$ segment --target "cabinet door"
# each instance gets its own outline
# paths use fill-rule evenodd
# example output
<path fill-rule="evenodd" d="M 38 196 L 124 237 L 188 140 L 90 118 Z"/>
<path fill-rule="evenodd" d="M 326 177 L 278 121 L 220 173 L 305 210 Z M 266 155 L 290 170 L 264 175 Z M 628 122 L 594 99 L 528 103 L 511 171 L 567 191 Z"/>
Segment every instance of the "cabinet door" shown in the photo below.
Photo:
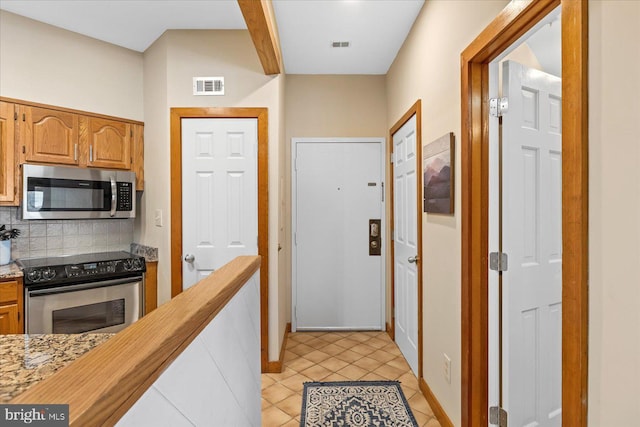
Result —
<path fill-rule="evenodd" d="M 23 282 L 21 277 L 15 279 L 0 281 L 0 334 L 20 334 L 24 333 L 23 304 Z"/>
<path fill-rule="evenodd" d="M 9 334 L 17 334 L 22 333 L 19 325 L 20 323 L 18 318 L 19 312 L 17 304 L 10 304 L 8 305 L 0 305 L 0 335 Z"/>
<path fill-rule="evenodd" d="M 22 120 L 20 134 L 21 144 L 24 148 L 26 161 L 78 165 L 78 134 L 79 130 L 77 114 L 43 108 L 22 106 L 20 110 Z"/>
<path fill-rule="evenodd" d="M 131 160 L 130 156 L 132 131 L 131 124 L 112 120 L 88 117 L 86 118 L 88 125 L 88 157 L 87 166 L 94 167 L 112 168 L 121 169 L 130 169 L 131 165 Z"/>
<path fill-rule="evenodd" d="M 0 164 L 0 204 L 6 205 L 17 204 L 15 189 L 16 188 L 15 175 L 16 164 L 14 160 L 15 152 L 15 133 L 14 104 L 4 102 L 0 102 L 0 158 L 3 160 Z"/>
<path fill-rule="evenodd" d="M 132 142 L 132 163 L 131 169 L 136 173 L 136 190 L 139 191 L 144 190 L 144 126 L 140 125 L 132 125 L 134 138 Z"/>

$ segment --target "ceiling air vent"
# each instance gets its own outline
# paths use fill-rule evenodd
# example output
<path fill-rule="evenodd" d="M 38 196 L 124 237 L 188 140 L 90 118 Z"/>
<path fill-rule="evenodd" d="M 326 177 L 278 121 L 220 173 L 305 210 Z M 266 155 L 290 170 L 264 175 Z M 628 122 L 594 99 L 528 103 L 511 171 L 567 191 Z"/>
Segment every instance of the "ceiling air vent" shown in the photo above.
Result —
<path fill-rule="evenodd" d="M 224 95 L 224 77 L 193 77 L 193 95 Z"/>
<path fill-rule="evenodd" d="M 332 47 L 335 48 L 345 48 L 350 46 L 350 42 L 346 41 L 336 41 L 332 42 Z"/>

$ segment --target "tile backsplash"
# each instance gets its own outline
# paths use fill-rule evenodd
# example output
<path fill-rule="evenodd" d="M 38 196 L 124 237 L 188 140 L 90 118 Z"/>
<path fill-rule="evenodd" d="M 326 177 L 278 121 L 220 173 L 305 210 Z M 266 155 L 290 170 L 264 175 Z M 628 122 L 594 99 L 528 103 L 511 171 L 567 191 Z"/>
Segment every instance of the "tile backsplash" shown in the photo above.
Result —
<path fill-rule="evenodd" d="M 17 207 L 0 207 L 0 225 L 4 224 L 9 228 L 18 228 L 21 233 L 19 237 L 12 240 L 12 259 L 51 256 L 72 255 L 86 253 L 123 250 L 129 252 L 133 237 L 134 219 L 66 220 L 17 220 Z"/>

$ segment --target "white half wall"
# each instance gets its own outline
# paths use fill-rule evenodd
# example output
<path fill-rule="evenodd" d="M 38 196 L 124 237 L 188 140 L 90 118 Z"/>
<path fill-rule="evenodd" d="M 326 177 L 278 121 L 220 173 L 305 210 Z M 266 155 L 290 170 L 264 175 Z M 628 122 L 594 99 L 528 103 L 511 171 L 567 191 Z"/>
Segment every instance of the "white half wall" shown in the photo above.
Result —
<path fill-rule="evenodd" d="M 261 427 L 260 321 L 259 270 L 162 374 L 120 420 L 116 425 L 121 427 L 192 426 L 220 425 Z"/>

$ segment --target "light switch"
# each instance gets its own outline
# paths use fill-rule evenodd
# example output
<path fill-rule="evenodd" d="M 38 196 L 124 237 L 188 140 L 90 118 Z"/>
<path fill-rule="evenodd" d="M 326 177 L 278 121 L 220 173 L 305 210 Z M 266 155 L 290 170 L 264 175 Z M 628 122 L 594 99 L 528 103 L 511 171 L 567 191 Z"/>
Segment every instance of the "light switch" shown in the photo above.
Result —
<path fill-rule="evenodd" d="M 155 225 L 158 227 L 162 227 L 163 225 L 163 214 L 161 209 L 156 209 L 155 212 Z"/>

